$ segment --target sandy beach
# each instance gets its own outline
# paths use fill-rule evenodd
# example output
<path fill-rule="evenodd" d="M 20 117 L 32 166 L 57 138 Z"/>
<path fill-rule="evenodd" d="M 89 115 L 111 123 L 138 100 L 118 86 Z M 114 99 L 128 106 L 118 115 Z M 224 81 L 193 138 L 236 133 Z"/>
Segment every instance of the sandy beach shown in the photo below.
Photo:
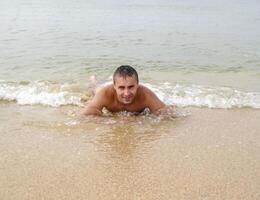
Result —
<path fill-rule="evenodd" d="M 116 0 L 97 1 L 89 0 L 14 0 L 0 2 L 0 193 L 0 200 L 171 200 L 260 200 L 260 26 L 260 0 L 245 1 L 165 0 L 122 1 Z M 94 95 L 93 91 L 111 83 L 115 69 L 122 65 L 130 65 L 137 70 L 140 83 L 152 90 L 165 105 L 175 106 L 179 108 L 178 117 L 165 119 L 151 115 L 127 116 L 127 113 L 82 120 L 77 119 L 77 113 Z"/>
<path fill-rule="evenodd" d="M 148 117 L 137 117 L 135 122 L 128 123 L 121 118 L 109 117 L 99 122 L 72 123 L 78 107 L 68 107 L 53 108 L 41 106 L 22 106 L 12 103 L 1 103 L 0 110 L 1 129 L 0 146 L 0 193 L 1 199 L 21 200 L 26 199 L 235 199 L 260 199 L 260 127 L 259 123 L 260 111 L 256 109 L 226 109 L 188 108 L 182 109 L 189 112 L 188 116 L 175 119 L 157 121 Z"/>

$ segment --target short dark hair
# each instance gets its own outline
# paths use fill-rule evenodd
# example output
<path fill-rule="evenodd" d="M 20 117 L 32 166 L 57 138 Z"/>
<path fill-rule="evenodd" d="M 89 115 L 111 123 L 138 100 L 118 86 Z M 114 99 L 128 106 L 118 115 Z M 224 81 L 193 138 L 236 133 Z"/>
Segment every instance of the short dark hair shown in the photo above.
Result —
<path fill-rule="evenodd" d="M 128 76 L 135 76 L 135 77 L 137 81 L 138 84 L 139 80 L 137 72 L 134 68 L 129 65 L 123 65 L 119 67 L 115 70 L 115 71 L 113 75 L 113 81 L 115 81 L 115 77 L 118 76 L 120 76 L 126 78 Z"/>

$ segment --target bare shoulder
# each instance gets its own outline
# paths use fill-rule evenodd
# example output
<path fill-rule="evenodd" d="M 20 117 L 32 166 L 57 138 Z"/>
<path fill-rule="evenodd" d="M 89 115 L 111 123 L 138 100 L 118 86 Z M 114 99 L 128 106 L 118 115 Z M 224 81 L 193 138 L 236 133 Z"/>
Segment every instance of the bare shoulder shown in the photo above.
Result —
<path fill-rule="evenodd" d="M 139 93 L 142 94 L 142 98 L 141 98 L 145 103 L 148 108 L 154 113 L 160 109 L 161 109 L 166 106 L 152 90 L 145 86 L 141 85 L 139 87 Z"/>
<path fill-rule="evenodd" d="M 139 93 L 143 95 L 142 96 L 145 98 L 148 98 L 154 95 L 156 96 L 154 92 L 150 89 L 147 87 L 143 85 L 139 85 Z"/>
<path fill-rule="evenodd" d="M 92 101 L 96 101 L 103 102 L 105 105 L 107 101 L 111 99 L 111 98 L 114 94 L 114 92 L 113 85 L 111 84 L 106 86 L 105 86 L 101 88 L 96 92 L 94 97 L 93 97 Z"/>
<path fill-rule="evenodd" d="M 109 103 L 110 105 L 111 97 L 113 94 L 113 87 L 110 85 L 108 85 L 98 90 L 96 94 L 94 95 L 93 99 L 92 99 L 88 102 L 84 108 L 81 113 L 83 115 L 100 115 L 102 111 L 102 108 L 107 106 Z"/>
<path fill-rule="evenodd" d="M 109 94 L 110 93 L 113 87 L 113 85 L 111 84 L 104 86 L 97 89 L 95 93 L 95 95 L 100 94 L 104 94 L 102 95 Z"/>
<path fill-rule="evenodd" d="M 149 88 L 145 86 L 140 84 L 139 86 L 140 88 L 141 89 L 145 91 L 151 91 L 151 89 L 149 89 Z"/>

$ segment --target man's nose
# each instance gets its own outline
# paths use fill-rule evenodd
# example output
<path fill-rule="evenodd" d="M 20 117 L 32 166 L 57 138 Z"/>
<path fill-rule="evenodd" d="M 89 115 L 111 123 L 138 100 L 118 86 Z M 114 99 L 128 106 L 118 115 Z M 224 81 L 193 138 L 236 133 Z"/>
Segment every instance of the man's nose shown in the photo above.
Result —
<path fill-rule="evenodd" d="M 124 95 L 126 96 L 130 94 L 130 92 L 127 88 L 125 91 L 124 89 Z"/>

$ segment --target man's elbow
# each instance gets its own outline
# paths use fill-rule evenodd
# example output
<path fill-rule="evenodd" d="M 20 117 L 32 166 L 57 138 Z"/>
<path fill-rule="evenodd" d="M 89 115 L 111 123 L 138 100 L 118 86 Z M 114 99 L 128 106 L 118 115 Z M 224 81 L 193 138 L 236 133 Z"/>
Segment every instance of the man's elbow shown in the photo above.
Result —
<path fill-rule="evenodd" d="M 163 111 L 164 113 L 166 108 L 167 110 L 167 106 L 164 104 L 154 109 L 150 109 L 153 114 L 160 115 Z"/>
<path fill-rule="evenodd" d="M 161 115 L 162 116 L 174 118 L 178 116 L 176 112 L 176 106 L 170 105 L 165 105 L 165 106 L 155 111 L 157 112 L 154 114 L 159 115 Z"/>
<path fill-rule="evenodd" d="M 99 110 L 95 108 L 91 108 L 93 109 L 84 109 L 80 112 L 80 116 L 82 117 L 94 115 L 94 116 L 98 116 L 102 115 L 102 112 Z"/>

